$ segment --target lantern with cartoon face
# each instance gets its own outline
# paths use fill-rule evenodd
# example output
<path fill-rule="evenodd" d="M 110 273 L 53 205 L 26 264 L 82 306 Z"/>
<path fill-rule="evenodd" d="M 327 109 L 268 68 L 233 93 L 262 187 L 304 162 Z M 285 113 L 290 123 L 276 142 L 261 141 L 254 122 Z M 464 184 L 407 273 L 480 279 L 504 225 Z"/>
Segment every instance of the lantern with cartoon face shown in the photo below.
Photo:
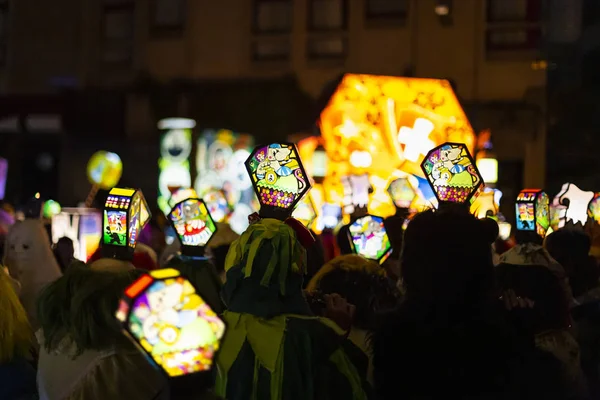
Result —
<path fill-rule="evenodd" d="M 392 246 L 386 231 L 383 218 L 371 215 L 367 215 L 357 219 L 349 225 L 348 233 L 352 246 L 354 252 L 369 259 L 382 263 L 392 254 Z"/>
<path fill-rule="evenodd" d="M 310 189 L 311 184 L 302 165 L 295 145 L 290 143 L 274 143 L 267 146 L 260 146 L 254 149 L 245 164 L 261 206 L 260 213 L 262 217 L 268 217 L 284 219 L 290 216 L 295 206 Z"/>
<path fill-rule="evenodd" d="M 216 225 L 203 200 L 196 198 L 189 198 L 175 205 L 169 214 L 168 218 L 175 230 L 182 247 L 182 254 L 190 256 L 202 256 L 206 245 L 214 235 L 217 230 Z"/>
<path fill-rule="evenodd" d="M 479 194 L 483 187 L 483 180 L 470 153 L 464 144 L 447 142 L 429 151 L 422 164 L 421 167 L 434 191 L 436 197 L 440 203 L 463 203 L 470 205 Z"/>
<path fill-rule="evenodd" d="M 516 204 L 516 227 L 517 231 L 534 232 L 544 238 L 550 225 L 549 202 L 549 196 L 540 189 L 526 189 L 521 191 L 517 197 Z"/>
<path fill-rule="evenodd" d="M 141 277 L 127 288 L 120 302 L 116 317 L 120 322 L 125 333 L 148 357 L 154 366 L 160 369 L 169 377 L 173 377 L 210 370 L 225 329 L 224 323 L 197 292 L 193 285 L 176 270 L 168 268 L 153 271 Z"/>
<path fill-rule="evenodd" d="M 103 219 L 102 250 L 104 257 L 128 260 L 132 259 L 139 235 L 142 230 L 151 217 L 145 198 L 140 190 L 125 188 L 114 188 L 110 190 L 105 203 L 103 213 Z"/>

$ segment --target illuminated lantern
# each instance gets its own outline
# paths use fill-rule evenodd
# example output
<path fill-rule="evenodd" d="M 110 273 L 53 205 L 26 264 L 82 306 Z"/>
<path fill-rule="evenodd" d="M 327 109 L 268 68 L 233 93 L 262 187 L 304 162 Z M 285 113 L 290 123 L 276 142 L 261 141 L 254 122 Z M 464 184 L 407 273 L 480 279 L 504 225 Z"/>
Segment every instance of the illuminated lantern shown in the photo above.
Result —
<path fill-rule="evenodd" d="M 499 230 L 499 238 L 505 241 L 509 239 L 512 231 L 512 227 L 510 223 L 507 222 L 502 220 L 498 220 L 497 222 Z"/>
<path fill-rule="evenodd" d="M 43 207 L 43 214 L 44 218 L 46 218 L 50 219 L 61 212 L 61 205 L 57 202 L 53 200 L 49 200 L 45 201 Z"/>
<path fill-rule="evenodd" d="M 213 189 L 211 190 L 205 191 L 203 198 L 204 202 L 205 202 L 210 214 L 215 222 L 221 223 L 222 222 L 226 222 L 233 211 L 231 206 L 228 202 L 225 193 L 221 190 Z"/>
<path fill-rule="evenodd" d="M 63 208 L 60 212 L 52 217 L 51 231 L 53 243 L 57 243 L 60 238 L 67 237 L 73 241 L 74 253 L 74 257 L 86 263 L 97 250 L 102 236 L 102 213 L 95 209 L 87 208 Z"/>
<path fill-rule="evenodd" d="M 392 254 L 392 246 L 386 231 L 384 224 L 384 218 L 371 215 L 367 215 L 357 219 L 349 225 L 348 235 L 354 252 L 364 257 L 378 262 L 381 264 Z"/>
<path fill-rule="evenodd" d="M 503 194 L 499 191 L 491 188 L 485 187 L 477 197 L 472 203 L 470 207 L 471 213 L 480 219 L 488 217 L 496 216 L 499 211 L 499 201 L 502 195 Z"/>
<path fill-rule="evenodd" d="M 87 164 L 87 177 L 92 186 L 92 187 L 85 202 L 87 208 L 91 206 L 99 189 L 108 190 L 117 185 L 122 175 L 123 165 L 119 156 L 115 153 L 104 151 L 98 151 L 92 155 Z"/>
<path fill-rule="evenodd" d="M 116 317 L 125 333 L 149 359 L 154 366 L 162 371 L 170 378 L 210 370 L 225 329 L 224 323 L 197 292 L 193 285 L 176 270 L 169 268 L 152 271 L 140 277 L 125 290 L 116 313 Z"/>
<path fill-rule="evenodd" d="M 160 148 L 159 171 L 159 187 L 158 206 L 165 215 L 170 211 L 169 200 L 172 194 L 179 188 L 188 188 L 192 186 L 191 179 L 189 157 L 192 150 L 192 130 L 196 124 L 195 120 L 184 118 L 167 118 L 158 122 L 158 129 L 164 131 L 161 138 Z"/>
<path fill-rule="evenodd" d="M 315 220 L 317 216 L 315 208 L 312 200 L 310 194 L 304 196 L 296 206 L 292 213 L 292 217 L 296 219 L 302 223 L 306 228 L 311 229 L 312 225 Z"/>
<path fill-rule="evenodd" d="M 245 164 L 261 206 L 260 212 L 262 217 L 268 217 L 284 219 L 290 215 L 296 205 L 312 186 L 299 158 L 295 145 L 290 143 L 274 143 L 267 146 L 260 146 L 254 149 Z"/>
<path fill-rule="evenodd" d="M 483 184 L 482 178 L 467 148 L 464 144 L 448 142 L 435 148 L 428 152 L 421 166 L 429 182 L 432 187 L 437 199 L 441 203 L 462 203 L 471 204 L 482 190 Z"/>
<path fill-rule="evenodd" d="M 545 237 L 550 226 L 549 203 L 549 198 L 546 193 L 539 189 L 525 189 L 520 192 L 516 200 L 516 228 L 518 231 L 535 232 L 541 237 Z"/>
<path fill-rule="evenodd" d="M 389 185 L 387 190 L 394 203 L 397 208 L 404 209 L 409 209 L 412 203 L 416 196 L 416 191 L 411 183 L 410 184 L 409 178 L 402 177 L 394 180 Z"/>
<path fill-rule="evenodd" d="M 105 203 L 103 212 L 102 245 L 102 250 L 104 257 L 111 258 L 118 258 L 128 260 L 132 259 L 139 235 L 142 230 L 151 217 L 145 198 L 140 190 L 125 188 L 114 188 L 110 190 Z"/>
<path fill-rule="evenodd" d="M 595 193 L 592 199 L 589 203 L 588 210 L 588 214 L 589 218 L 592 218 L 596 223 L 600 223 L 600 193 Z"/>
<path fill-rule="evenodd" d="M 192 256 L 202 256 L 206 245 L 214 235 L 217 229 L 216 225 L 203 200 L 195 198 L 189 198 L 175 205 L 167 217 L 172 224 L 182 247 L 182 254 Z"/>
<path fill-rule="evenodd" d="M 560 192 L 556 196 L 552 202 L 565 207 L 564 212 L 564 218 L 565 222 L 570 222 L 574 224 L 581 223 L 583 226 L 587 222 L 589 206 L 594 197 L 594 192 L 581 190 L 575 185 L 571 183 L 565 183 L 562 187 Z"/>
<path fill-rule="evenodd" d="M 484 157 L 482 158 L 478 158 L 476 162 L 477 167 L 481 174 L 483 178 L 485 184 L 493 184 L 497 183 L 498 177 L 498 163 L 497 159 L 493 158 Z"/>

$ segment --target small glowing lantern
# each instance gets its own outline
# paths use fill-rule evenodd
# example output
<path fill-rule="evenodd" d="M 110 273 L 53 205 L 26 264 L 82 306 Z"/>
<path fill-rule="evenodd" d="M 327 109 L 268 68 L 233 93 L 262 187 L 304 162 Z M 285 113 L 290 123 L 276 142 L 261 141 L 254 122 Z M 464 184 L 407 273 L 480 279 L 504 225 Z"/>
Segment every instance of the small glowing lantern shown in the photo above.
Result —
<path fill-rule="evenodd" d="M 387 190 L 394 203 L 397 208 L 404 209 L 408 209 L 411 205 L 416 196 L 416 191 L 411 184 L 408 178 L 401 177 L 392 181 L 388 187 Z"/>
<path fill-rule="evenodd" d="M 90 207 L 99 189 L 108 190 L 117 185 L 122 175 L 123 165 L 119 156 L 115 153 L 104 151 L 99 151 L 94 153 L 88 162 L 87 169 L 87 175 L 89 182 L 93 185 L 85 202 L 86 207 Z"/>
<path fill-rule="evenodd" d="M 312 200 L 310 195 L 308 195 L 303 197 L 296 207 L 292 213 L 292 217 L 296 219 L 302 223 L 306 228 L 310 229 L 317 216 L 315 208 Z"/>
<path fill-rule="evenodd" d="M 497 159 L 485 156 L 477 159 L 476 164 L 478 169 L 482 176 L 483 180 L 485 184 L 493 184 L 497 183 L 498 179 L 498 163 Z"/>
<path fill-rule="evenodd" d="M 600 223 L 600 193 L 595 193 L 592 199 L 589 203 L 588 210 L 588 216 L 598 223 Z"/>
<path fill-rule="evenodd" d="M 312 177 L 316 183 L 322 183 L 327 173 L 327 162 L 328 164 L 327 154 L 325 149 L 322 145 L 318 145 L 315 149 L 312 156 Z"/>
<path fill-rule="evenodd" d="M 421 167 L 434 191 L 437 199 L 440 203 L 464 203 L 469 204 L 473 202 L 483 188 L 483 180 L 476 166 L 474 161 L 465 144 L 447 142 L 429 151 L 422 163 Z"/>
<path fill-rule="evenodd" d="M 103 217 L 102 251 L 104 256 L 109 258 L 132 259 L 139 235 L 142 230 L 151 217 L 145 198 L 140 190 L 125 188 L 112 188 L 109 193 L 104 206 Z"/>
<path fill-rule="evenodd" d="M 581 223 L 581 225 L 585 225 L 587 221 L 589 206 L 594 197 L 594 192 L 581 190 L 575 185 L 571 183 L 565 183 L 562 187 L 560 192 L 555 197 L 554 201 L 558 204 L 566 207 L 564 217 L 566 222 L 571 222 L 575 224 Z"/>
<path fill-rule="evenodd" d="M 225 331 L 225 324 L 199 295 L 193 285 L 176 270 L 168 268 L 153 271 L 140 277 L 126 289 L 119 305 L 116 315 L 125 333 L 150 360 L 155 367 L 161 370 L 169 377 L 173 377 L 210 370 L 221 339 Z"/>
<path fill-rule="evenodd" d="M 349 225 L 349 236 L 354 252 L 364 257 L 378 262 L 381 264 L 392 254 L 392 246 L 386 231 L 383 218 L 371 215 L 367 215 L 357 219 Z"/>
<path fill-rule="evenodd" d="M 477 197 L 472 203 L 470 208 L 473 215 L 480 219 L 495 216 L 499 213 L 499 201 L 498 197 L 502 196 L 500 191 L 486 187 L 485 187 Z M 497 193 L 501 194 L 498 196 Z"/>
<path fill-rule="evenodd" d="M 517 231 L 536 232 L 540 237 L 545 237 L 547 231 L 550 226 L 549 203 L 549 198 L 546 193 L 539 189 L 525 189 L 520 192 L 516 201 L 516 227 Z"/>
<path fill-rule="evenodd" d="M 233 210 L 227 199 L 224 190 L 211 189 L 204 192 L 203 199 L 205 202 L 210 214 L 215 222 L 219 223 L 226 222 L 231 214 Z"/>
<path fill-rule="evenodd" d="M 497 222 L 499 230 L 499 236 L 501 239 L 505 241 L 509 239 L 511 234 L 512 228 L 511 224 L 505 221 L 499 221 L 501 220 L 497 221 Z"/>
<path fill-rule="evenodd" d="M 260 213 L 262 217 L 268 217 L 284 219 L 290 216 L 295 206 L 308 191 L 311 186 L 301 162 L 295 145 L 290 143 L 274 143 L 267 146 L 257 146 L 248 158 L 245 164 L 261 206 Z"/>
<path fill-rule="evenodd" d="M 168 216 L 175 230 L 182 247 L 182 254 L 192 256 L 203 256 L 204 248 L 214 235 L 217 229 L 214 221 L 208 210 L 206 205 L 203 200 L 195 198 L 189 198 L 175 205 Z"/>
<path fill-rule="evenodd" d="M 44 202 L 43 209 L 43 216 L 46 218 L 50 219 L 61 212 L 61 205 L 57 202 L 51 199 Z"/>

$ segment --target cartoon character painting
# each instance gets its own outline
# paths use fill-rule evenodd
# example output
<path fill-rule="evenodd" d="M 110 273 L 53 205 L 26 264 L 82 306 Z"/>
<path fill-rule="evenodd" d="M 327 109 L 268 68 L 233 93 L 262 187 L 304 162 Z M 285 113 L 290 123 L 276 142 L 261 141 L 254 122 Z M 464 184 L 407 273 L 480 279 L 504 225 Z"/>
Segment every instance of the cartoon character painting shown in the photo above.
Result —
<path fill-rule="evenodd" d="M 298 158 L 297 153 L 293 145 L 275 143 L 265 147 L 255 149 L 251 156 L 247 162 L 247 167 L 252 177 L 258 191 L 260 203 L 267 206 L 290 209 L 309 188 L 309 183 L 302 168 Z"/>
<path fill-rule="evenodd" d="M 483 183 L 482 177 L 477 169 L 473 160 L 464 144 L 452 143 L 446 143 L 435 148 L 428 153 L 421 166 L 439 201 L 444 202 L 464 203 L 468 201 L 473 202 L 477 196 Z"/>
<path fill-rule="evenodd" d="M 385 229 L 382 217 L 367 215 L 359 218 L 349 226 L 349 231 L 355 252 L 365 257 L 382 263 L 388 257 L 392 250 L 389 238 Z"/>
<path fill-rule="evenodd" d="M 517 230 L 528 231 L 533 231 L 534 229 L 535 220 L 534 203 L 516 203 L 517 221 Z"/>
<path fill-rule="evenodd" d="M 183 277 L 179 276 L 167 279 L 154 281 L 133 303 L 128 323 L 130 332 L 139 343 L 164 370 L 171 376 L 176 376 L 198 371 L 210 370 L 214 353 L 218 348 L 218 343 L 224 332 L 225 327 L 223 323 L 213 311 L 195 291 L 194 287 Z M 123 301 L 118 314 L 119 319 L 124 320 L 128 307 Z"/>
<path fill-rule="evenodd" d="M 125 246 L 127 242 L 126 234 L 127 232 L 127 211 L 105 210 L 104 214 L 105 224 L 104 222 L 105 229 L 103 242 L 108 245 Z"/>

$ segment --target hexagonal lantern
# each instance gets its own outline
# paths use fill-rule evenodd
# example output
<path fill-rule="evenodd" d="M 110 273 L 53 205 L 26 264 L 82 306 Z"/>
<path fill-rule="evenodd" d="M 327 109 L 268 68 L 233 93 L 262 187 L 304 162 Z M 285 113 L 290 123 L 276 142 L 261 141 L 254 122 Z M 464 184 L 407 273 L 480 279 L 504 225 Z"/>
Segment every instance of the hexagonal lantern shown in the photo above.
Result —
<path fill-rule="evenodd" d="M 427 178 L 440 204 L 445 203 L 460 203 L 471 204 L 483 187 L 483 180 L 477 168 L 474 160 L 465 145 L 460 143 L 447 142 L 429 151 L 422 163 L 421 167 Z"/>
<path fill-rule="evenodd" d="M 515 206 L 516 210 L 516 229 L 519 231 L 535 232 L 542 237 L 545 237 L 547 231 L 550 226 L 549 199 L 548 195 L 540 189 L 525 189 L 521 191 L 517 197 Z"/>
<path fill-rule="evenodd" d="M 388 186 L 387 190 L 394 203 L 397 208 L 406 209 L 410 208 L 413 201 L 416 196 L 416 191 L 413 187 L 408 178 L 404 177 L 399 178 L 394 180 Z"/>
<path fill-rule="evenodd" d="M 103 219 L 102 252 L 104 257 L 113 258 L 119 258 L 128 260 L 132 259 L 139 234 L 151 217 L 146 201 L 141 190 L 125 188 L 112 188 L 106 199 L 103 211 Z"/>
<path fill-rule="evenodd" d="M 210 370 L 222 337 L 225 331 L 225 324 L 199 295 L 193 285 L 176 270 L 168 268 L 153 271 L 140 277 L 125 290 L 115 317 L 120 321 L 125 333 L 148 357 L 153 365 L 161 370 L 169 377 L 173 377 Z"/>
<path fill-rule="evenodd" d="M 381 217 L 369 215 L 358 218 L 350 224 L 348 232 L 352 247 L 354 252 L 369 259 L 382 263 L 391 255 L 393 249 L 384 225 L 384 219 Z"/>
<path fill-rule="evenodd" d="M 256 147 L 246 161 L 245 165 L 253 184 L 254 189 L 261 205 L 260 216 L 282 219 L 289 217 L 295 206 L 308 191 L 311 185 L 300 159 L 295 145 L 291 143 L 274 143 L 269 145 Z"/>
<path fill-rule="evenodd" d="M 294 209 L 292 213 L 292 217 L 300 221 L 306 228 L 310 229 L 317 216 L 317 214 L 312 200 L 310 195 L 305 195 L 298 203 Z"/>
<path fill-rule="evenodd" d="M 592 199 L 589 203 L 588 208 L 588 217 L 593 219 L 596 223 L 600 223 L 600 193 L 595 193 L 593 198 Z"/>
<path fill-rule="evenodd" d="M 202 256 L 206 245 L 214 235 L 217 230 L 215 223 L 206 205 L 203 200 L 196 198 L 190 198 L 176 204 L 168 215 L 169 220 L 173 226 L 180 241 L 182 249 L 182 254 L 192 256 Z"/>
<path fill-rule="evenodd" d="M 223 222 L 227 222 L 229 216 L 233 211 L 233 209 L 227 200 L 224 190 L 214 189 L 215 188 L 204 191 L 202 197 L 214 221 L 219 223 Z"/>

